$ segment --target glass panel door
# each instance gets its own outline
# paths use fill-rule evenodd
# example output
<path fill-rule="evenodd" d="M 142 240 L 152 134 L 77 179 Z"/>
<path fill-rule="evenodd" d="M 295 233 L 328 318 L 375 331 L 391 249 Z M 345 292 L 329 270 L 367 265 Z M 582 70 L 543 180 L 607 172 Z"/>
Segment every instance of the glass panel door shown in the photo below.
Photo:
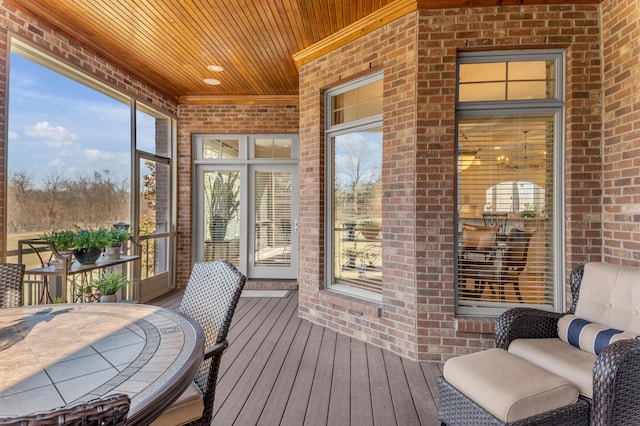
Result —
<path fill-rule="evenodd" d="M 141 271 L 139 297 L 142 302 L 146 302 L 165 293 L 171 287 L 170 262 L 170 225 L 171 211 L 170 184 L 171 180 L 169 163 L 150 158 L 141 157 L 139 161 L 139 180 L 140 196 L 138 218 L 138 237 L 141 244 Z"/>
<path fill-rule="evenodd" d="M 294 182 L 293 175 L 296 167 L 290 166 L 257 166 L 252 166 L 252 193 L 253 203 L 250 227 L 252 238 L 250 242 L 250 275 L 254 277 L 267 278 L 296 278 L 297 250 L 297 220 L 296 203 L 292 199 Z"/>
<path fill-rule="evenodd" d="M 236 266 L 240 268 L 240 195 L 241 183 L 240 170 L 209 170 L 202 174 L 203 194 L 202 216 L 204 220 L 203 235 L 203 261 L 209 261 L 223 259 L 227 260 Z"/>

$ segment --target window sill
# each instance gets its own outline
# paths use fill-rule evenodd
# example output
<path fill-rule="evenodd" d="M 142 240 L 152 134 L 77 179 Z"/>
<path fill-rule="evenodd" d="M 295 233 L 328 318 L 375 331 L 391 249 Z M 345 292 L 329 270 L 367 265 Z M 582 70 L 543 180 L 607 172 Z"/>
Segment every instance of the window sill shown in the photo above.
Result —
<path fill-rule="evenodd" d="M 322 304 L 326 305 L 330 305 L 334 308 L 343 309 L 347 311 L 350 315 L 363 317 L 376 318 L 382 317 L 382 306 L 381 302 L 363 299 L 353 295 L 333 290 L 323 290 L 319 292 L 319 297 Z"/>

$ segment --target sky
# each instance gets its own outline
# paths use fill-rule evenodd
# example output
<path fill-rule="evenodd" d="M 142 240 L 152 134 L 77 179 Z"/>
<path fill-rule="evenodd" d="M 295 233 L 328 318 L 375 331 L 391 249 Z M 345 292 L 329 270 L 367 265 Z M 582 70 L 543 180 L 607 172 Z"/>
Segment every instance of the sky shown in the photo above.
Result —
<path fill-rule="evenodd" d="M 87 87 L 16 54 L 12 53 L 10 63 L 9 108 L 9 147 L 8 154 L 9 176 L 17 172 L 24 172 L 31 176 L 34 186 L 39 187 L 49 177 L 59 175 L 69 179 L 74 179 L 80 176 L 93 176 L 95 170 L 103 174 L 107 169 L 111 180 L 119 181 L 130 178 L 130 106 Z"/>

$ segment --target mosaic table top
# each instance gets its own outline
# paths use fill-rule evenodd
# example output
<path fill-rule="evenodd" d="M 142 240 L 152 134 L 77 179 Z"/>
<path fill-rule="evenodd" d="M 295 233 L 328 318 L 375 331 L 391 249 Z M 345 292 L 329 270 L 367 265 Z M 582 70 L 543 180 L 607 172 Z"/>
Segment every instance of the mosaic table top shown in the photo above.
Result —
<path fill-rule="evenodd" d="M 128 424 L 147 424 L 175 400 L 192 380 L 203 357 L 204 333 L 196 322 L 168 309 L 147 305 L 116 303 L 87 303 L 42 305 L 0 310 L 0 416 L 13 416 L 48 410 L 78 401 L 85 401 L 115 393 L 127 393 L 131 400 Z"/>

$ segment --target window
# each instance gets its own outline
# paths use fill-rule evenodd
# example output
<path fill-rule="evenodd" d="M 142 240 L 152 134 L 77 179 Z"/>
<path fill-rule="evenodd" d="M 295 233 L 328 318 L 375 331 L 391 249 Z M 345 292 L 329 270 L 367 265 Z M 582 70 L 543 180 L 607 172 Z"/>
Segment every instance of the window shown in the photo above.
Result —
<path fill-rule="evenodd" d="M 328 287 L 377 300 L 382 290 L 382 240 L 381 236 L 382 210 L 381 178 L 382 164 L 382 74 L 378 73 L 358 81 L 326 92 L 328 110 L 326 139 L 329 143 L 326 157 L 330 165 L 327 169 L 327 191 L 328 209 L 327 234 L 328 238 L 327 253 Z"/>
<path fill-rule="evenodd" d="M 52 230 L 72 229 L 76 226 L 91 228 L 108 227 L 121 222 L 132 225 L 133 234 L 137 236 L 164 231 L 164 240 L 143 247 L 143 280 L 153 275 L 163 274 L 162 292 L 169 288 L 170 244 L 169 231 L 173 217 L 171 164 L 175 127 L 173 119 L 17 40 L 12 38 L 9 68 L 8 161 L 7 256 L 9 260 L 17 255 L 18 240 L 36 238 Z M 25 303 L 31 303 L 30 294 L 39 284 L 34 280 L 28 280 L 31 285 L 25 287 Z M 36 255 L 24 257 L 27 269 L 40 266 Z M 130 288 L 128 297 L 142 299 L 140 293 L 134 294 Z M 134 195 L 136 190 L 140 191 L 139 198 Z M 147 286 L 144 280 L 139 287 Z"/>
<path fill-rule="evenodd" d="M 560 80 L 562 76 L 561 52 L 536 52 L 531 53 L 515 52 L 461 54 L 458 59 L 457 150 L 458 150 L 456 244 L 457 257 L 456 268 L 457 312 L 464 314 L 498 314 L 512 306 L 532 305 L 556 309 L 561 303 L 562 240 L 561 235 L 562 184 L 556 171 L 561 163 L 558 153 L 562 151 L 561 125 L 562 109 Z"/>

